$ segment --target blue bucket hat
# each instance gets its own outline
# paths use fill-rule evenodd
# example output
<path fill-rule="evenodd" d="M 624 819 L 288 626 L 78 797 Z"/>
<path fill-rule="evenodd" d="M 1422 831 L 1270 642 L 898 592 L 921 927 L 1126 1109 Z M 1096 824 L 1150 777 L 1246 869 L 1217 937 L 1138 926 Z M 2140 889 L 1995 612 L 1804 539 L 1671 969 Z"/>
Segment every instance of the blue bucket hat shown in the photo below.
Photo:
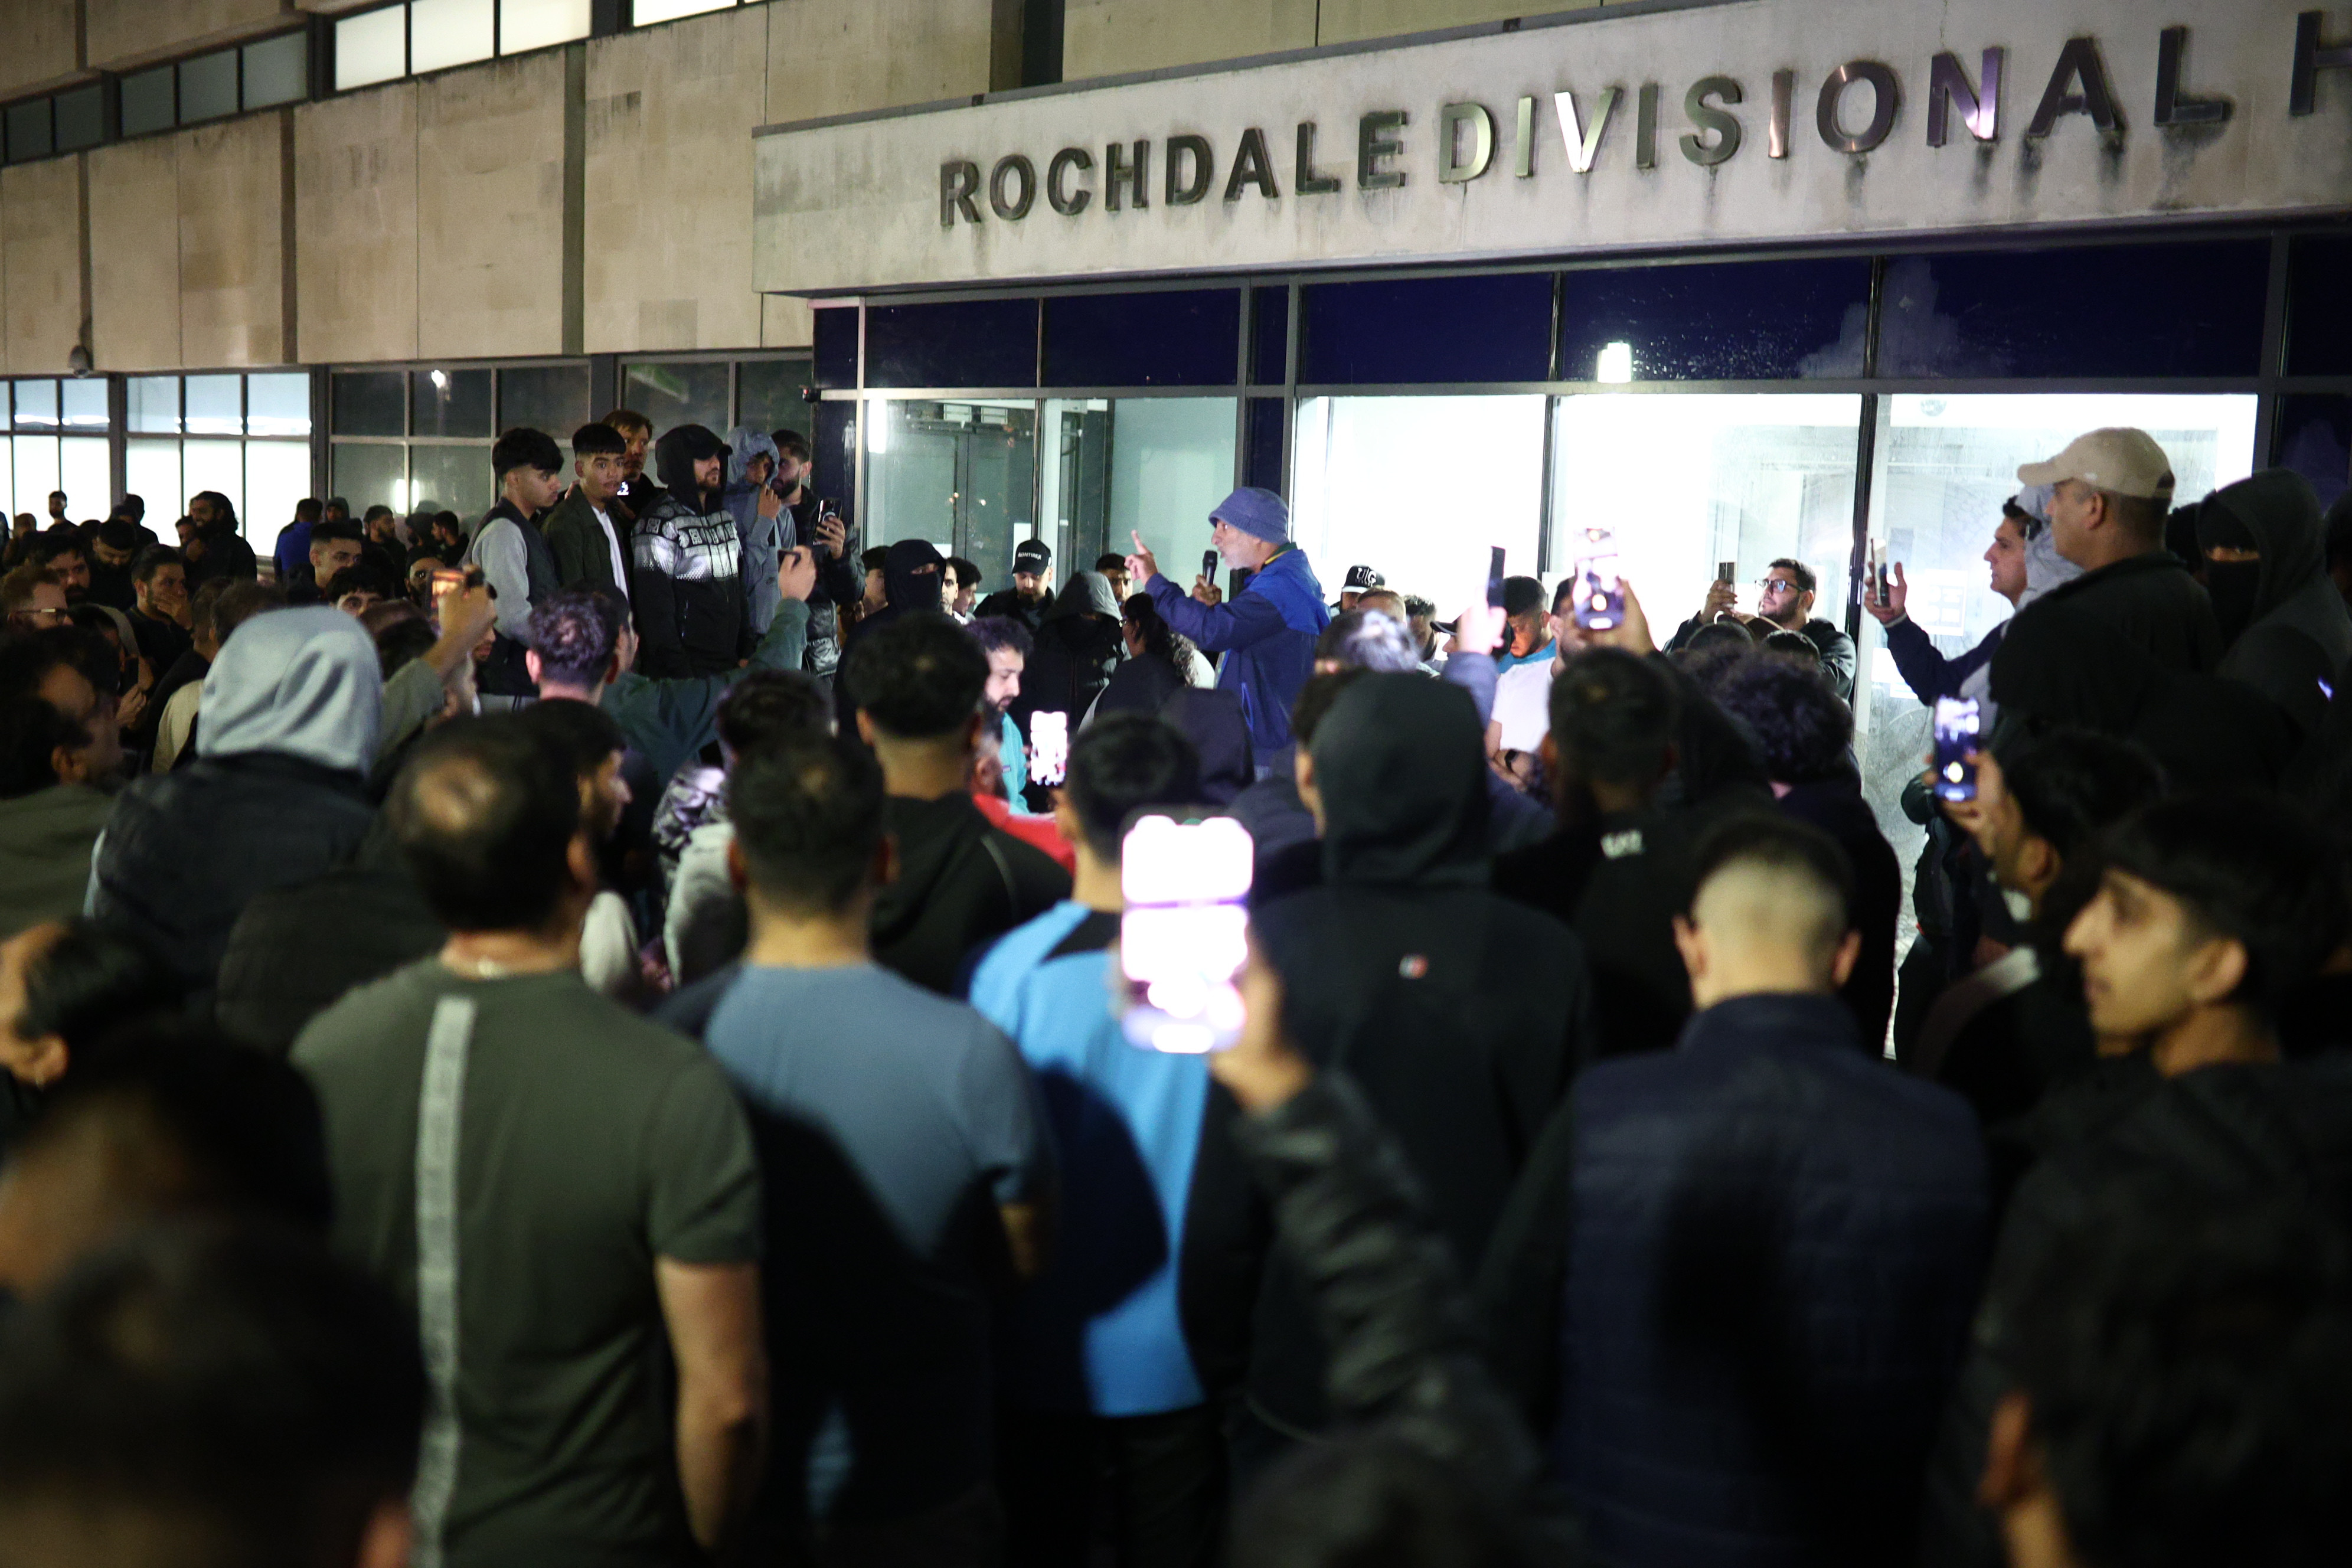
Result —
<path fill-rule="evenodd" d="M 1260 487 L 1244 487 L 1231 493 L 1209 516 L 1212 523 L 1221 520 L 1235 530 L 1278 545 L 1289 542 L 1289 513 L 1286 503 L 1278 494 Z"/>

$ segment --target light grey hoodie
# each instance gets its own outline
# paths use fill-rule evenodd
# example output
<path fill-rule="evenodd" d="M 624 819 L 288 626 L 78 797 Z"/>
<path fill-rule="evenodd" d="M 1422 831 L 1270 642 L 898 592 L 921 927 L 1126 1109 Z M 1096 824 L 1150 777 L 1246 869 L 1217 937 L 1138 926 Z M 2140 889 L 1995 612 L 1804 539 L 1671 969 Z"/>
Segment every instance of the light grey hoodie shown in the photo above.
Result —
<path fill-rule="evenodd" d="M 200 759 L 267 752 L 292 755 L 339 771 L 364 773 L 373 763 L 382 722 L 383 682 L 374 645 L 356 618 L 329 606 L 306 606 L 252 616 L 236 629 L 210 668 L 204 683 L 196 744 Z"/>

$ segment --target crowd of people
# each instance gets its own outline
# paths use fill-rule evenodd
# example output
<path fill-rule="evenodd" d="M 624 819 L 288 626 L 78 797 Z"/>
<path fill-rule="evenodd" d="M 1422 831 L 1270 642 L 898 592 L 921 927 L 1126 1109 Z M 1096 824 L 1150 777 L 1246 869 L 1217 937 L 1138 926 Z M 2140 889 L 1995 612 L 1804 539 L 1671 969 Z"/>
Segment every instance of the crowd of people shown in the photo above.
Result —
<path fill-rule="evenodd" d="M 1988 531 L 1989 585 L 2018 612 L 1973 649 L 1942 648 L 1909 618 L 1899 563 L 1863 597 L 1913 696 L 1974 700 L 1979 737 L 1905 795 L 1929 837 L 1911 881 L 1919 935 L 1897 959 L 1905 879 L 1856 770 L 1853 637 L 1816 613 L 1822 564 L 1774 560 L 1748 613 L 1725 581 L 1661 640 L 1633 582 L 1595 616 L 1585 579 L 1511 578 L 1450 622 L 1358 564 L 1330 604 L 1278 494 L 1242 488 L 1203 514 L 1217 570 L 1172 578 L 1140 540 L 1057 582 L 1048 542 L 1018 542 L 1004 584 L 920 540 L 857 548 L 794 432 L 666 430 L 625 409 L 571 435 L 509 429 L 490 453 L 499 500 L 478 520 L 306 500 L 262 558 L 223 496 L 197 495 L 165 544 L 131 496 L 101 521 L 16 520 L 0 602 L 0 1562 L 172 1567 L 726 1563 L 1273 1568 L 2295 1565 L 2352 1550 L 2352 509 L 2274 469 L 2186 501 L 2154 439 L 2106 428 L 2032 465 Z M 1234 1043 L 1206 1053 L 1139 1048 L 1123 1027 L 1128 832 L 1152 814 L 1242 823 L 1254 855 Z"/>

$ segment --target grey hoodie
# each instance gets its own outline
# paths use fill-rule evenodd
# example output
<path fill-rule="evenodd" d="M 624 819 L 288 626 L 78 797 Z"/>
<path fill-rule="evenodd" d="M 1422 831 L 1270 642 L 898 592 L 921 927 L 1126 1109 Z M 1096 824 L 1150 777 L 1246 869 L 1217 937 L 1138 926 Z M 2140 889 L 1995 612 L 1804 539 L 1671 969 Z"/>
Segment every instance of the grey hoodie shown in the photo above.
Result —
<path fill-rule="evenodd" d="M 796 543 L 793 514 L 784 509 L 773 519 L 763 519 L 758 513 L 759 488 L 748 482 L 750 462 L 763 455 L 770 459 L 772 475 L 780 453 L 770 435 L 739 426 L 727 435 L 730 447 L 722 493 L 724 504 L 736 523 L 741 546 L 741 569 L 746 584 L 748 617 L 753 637 L 766 635 L 782 597 L 776 581 L 782 552 Z"/>
<path fill-rule="evenodd" d="M 254 616 L 236 628 L 205 675 L 196 753 L 205 760 L 266 752 L 298 757 L 331 770 L 363 773 L 374 760 L 382 721 L 383 684 L 374 644 L 356 618 L 332 607 L 313 605 Z"/>

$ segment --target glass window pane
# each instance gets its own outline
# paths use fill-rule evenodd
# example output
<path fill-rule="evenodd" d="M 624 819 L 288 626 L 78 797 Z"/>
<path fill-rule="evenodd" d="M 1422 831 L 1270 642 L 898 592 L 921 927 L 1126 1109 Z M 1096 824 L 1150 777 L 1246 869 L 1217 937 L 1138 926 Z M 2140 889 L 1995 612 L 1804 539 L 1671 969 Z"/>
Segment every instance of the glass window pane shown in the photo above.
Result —
<path fill-rule="evenodd" d="M 179 516 L 188 492 L 183 486 L 180 444 L 176 439 L 141 439 L 133 437 L 125 443 L 125 481 L 127 493 L 143 498 L 160 537 L 163 533 L 160 521 Z"/>
<path fill-rule="evenodd" d="M 245 109 L 251 110 L 302 100 L 309 95 L 309 52 L 307 33 L 294 32 L 247 46 L 243 51 L 243 100 Z"/>
<path fill-rule="evenodd" d="M 248 510 L 246 503 L 242 442 L 237 440 L 190 440 L 184 444 L 184 484 L 189 495 L 208 489 L 228 497 L 241 520 Z"/>
<path fill-rule="evenodd" d="M 491 506 L 494 497 L 489 447 L 487 444 L 460 445 L 418 443 L 411 447 L 411 479 L 412 507 L 455 510 L 470 526 Z"/>
<path fill-rule="evenodd" d="M 1807 563 L 1820 580 L 1813 614 L 1843 626 L 1853 527 L 1861 398 L 1844 395 L 1670 394 L 1578 395 L 1559 400 L 1555 443 L 1554 577 L 1570 572 L 1570 537 L 1591 522 L 1613 521 L 1623 569 L 1660 639 L 1700 607 L 1720 561 L 1734 561 L 1740 605 L 1752 610 L 1769 562 L 1782 555 Z"/>
<path fill-rule="evenodd" d="M 239 514 L 248 537 L 274 543 L 278 532 L 292 521 L 295 504 L 312 493 L 310 447 L 306 443 L 257 440 L 245 444 L 246 499 Z"/>
<path fill-rule="evenodd" d="M 737 368 L 737 424 L 772 435 L 777 429 L 791 429 L 807 437 L 812 407 L 803 397 L 803 388 L 813 380 L 813 365 L 805 358 L 741 362 Z"/>
<path fill-rule="evenodd" d="M 728 365 L 723 362 L 632 363 L 625 367 L 623 404 L 648 417 L 657 436 L 683 424 L 698 423 L 722 435 L 728 427 Z"/>
<path fill-rule="evenodd" d="M 95 85 L 58 94 L 55 102 L 55 141 L 59 151 L 69 151 L 96 146 L 102 141 L 104 126 L 102 89 Z"/>
<path fill-rule="evenodd" d="M 175 70 L 166 66 L 124 77 L 120 83 L 120 110 L 122 134 L 127 137 L 169 129 L 176 122 Z"/>
<path fill-rule="evenodd" d="M 85 378 L 61 382 L 61 423 L 67 429 L 104 431 L 109 426 L 108 385 L 104 378 Z"/>
<path fill-rule="evenodd" d="M 455 370 L 438 368 L 413 373 L 411 379 L 413 433 L 418 435 L 487 437 L 494 434 L 491 413 L 491 374 L 488 369 Z"/>
<path fill-rule="evenodd" d="M 1299 381 L 1329 384 L 1388 384 L 1544 380 L 1550 363 L 1552 274 L 1532 274 L 1316 284 L 1303 289 Z"/>
<path fill-rule="evenodd" d="M 1534 574 L 1540 528 L 1544 404 L 1540 395 L 1315 398 L 1301 403 L 1297 419 L 1294 533 L 1318 575 L 1334 594 L 1349 565 L 1370 564 L 1400 592 L 1429 597 L 1446 617 L 1484 596 L 1490 546 L 1504 546 L 1511 573 Z M 1437 521 L 1396 502 L 1398 455 L 1417 450 L 1445 453 L 1446 516 Z M 1204 522 L 1192 554 L 1207 545 Z"/>
<path fill-rule="evenodd" d="M 845 521 L 853 529 L 857 523 L 856 502 L 854 488 L 856 435 L 856 405 L 845 400 L 815 404 L 810 435 L 815 474 L 809 486 L 821 497 L 834 499 Z"/>
<path fill-rule="evenodd" d="M 1284 440 L 1286 424 L 1285 405 L 1279 397 L 1258 397 L 1250 400 L 1247 416 L 1244 483 L 1281 492 L 1284 489 Z"/>
<path fill-rule="evenodd" d="M 490 58 L 494 51 L 494 0 L 411 0 L 411 72 L 422 73 Z"/>
<path fill-rule="evenodd" d="M 103 517 L 112 504 L 109 441 L 103 437 L 68 437 L 59 442 L 59 476 L 58 487 L 68 492 L 69 516 L 76 516 L 76 521 Z M 171 536 L 159 531 L 168 542 Z"/>
<path fill-rule="evenodd" d="M 51 100 L 43 98 L 10 106 L 5 112 L 6 149 L 9 162 L 16 163 L 48 156 L 54 150 L 52 133 Z"/>
<path fill-rule="evenodd" d="M 1056 386 L 1228 385 L 1234 383 L 1240 324 L 1240 293 L 1235 289 L 1055 297 L 1044 300 L 1045 352 L 1045 385 Z"/>
<path fill-rule="evenodd" d="M 17 429 L 55 429 L 58 424 L 58 383 L 49 379 L 19 380 L 14 384 L 15 425 Z"/>
<path fill-rule="evenodd" d="M 2352 239 L 2331 236 L 2302 236 L 2292 240 L 2287 327 L 2287 372 L 2291 374 L 2330 374 L 2352 372 L 2352 301 L 2342 283 L 2352 268 Z"/>
<path fill-rule="evenodd" d="M 126 416 L 128 431 L 136 434 L 177 434 L 180 429 L 179 398 L 180 380 L 177 376 L 130 377 L 126 384 Z"/>
<path fill-rule="evenodd" d="M 817 385 L 828 389 L 847 389 L 856 385 L 858 312 L 855 308 L 835 307 L 814 310 L 813 338 Z"/>
<path fill-rule="evenodd" d="M 0 437 L 0 505 L 14 500 L 13 477 L 14 466 L 10 440 L 5 437 Z M 34 508 L 33 516 L 37 521 L 46 521 L 45 510 Z M 12 506 L 7 509 L 12 512 L 18 510 Z"/>
<path fill-rule="evenodd" d="M 394 444 L 336 444 L 331 447 L 331 492 L 346 498 L 354 517 L 363 516 L 368 506 L 385 504 L 404 514 L 411 510 L 405 479 L 405 447 Z"/>
<path fill-rule="evenodd" d="M 257 436 L 308 436 L 311 433 L 310 376 L 299 373 L 253 374 L 247 377 L 247 433 Z"/>
<path fill-rule="evenodd" d="M 393 371 L 337 374 L 331 378 L 332 435 L 398 436 L 405 434 L 404 415 L 405 388 L 403 373 Z"/>
<path fill-rule="evenodd" d="M 234 48 L 182 61 L 179 66 L 179 100 L 181 122 L 189 123 L 235 114 L 238 109 L 238 56 Z"/>
<path fill-rule="evenodd" d="M 2274 439 L 2278 465 L 2300 472 L 2312 483 L 2323 505 L 2332 505 L 2352 482 L 2352 397 L 2313 395 L 2291 395 L 2282 398 Z"/>
<path fill-rule="evenodd" d="M 592 29 L 592 0 L 500 0 L 499 52 L 509 55 L 588 37 Z"/>
<path fill-rule="evenodd" d="M 188 376 L 185 380 L 185 422 L 189 435 L 239 435 L 243 433 L 240 378 L 234 374 Z"/>
<path fill-rule="evenodd" d="M 1643 381 L 1859 377 L 1863 373 L 1871 263 L 1859 258 L 1831 260 L 1663 266 L 1621 270 L 1570 271 L 1564 276 L 1559 374 L 1566 380 L 1614 380 L 1605 367 L 1612 356 L 1630 361 L 1628 379 Z"/>
<path fill-rule="evenodd" d="M 406 7 L 396 5 L 362 15 L 338 19 L 334 26 L 335 88 L 343 90 L 395 79 L 406 72 Z"/>
<path fill-rule="evenodd" d="M 556 365 L 502 369 L 499 374 L 499 411 L 498 427 L 501 430 L 520 426 L 544 430 L 567 448 L 572 432 L 589 421 L 589 374 L 586 365 Z"/>
<path fill-rule="evenodd" d="M 729 7 L 735 4 L 737 0 L 635 0 L 632 9 L 633 26 L 642 26 Z"/>
<path fill-rule="evenodd" d="M 58 440 L 54 436 L 13 437 L 15 510 L 32 513 L 46 524 L 48 494 L 59 488 Z M 68 518 L 72 516 L 72 497 L 68 491 Z"/>
<path fill-rule="evenodd" d="M 1969 377 L 2252 375 L 2259 368 L 2268 271 L 2267 240 L 1968 253 L 1891 258 L 1885 268 L 1877 364 L 1880 374 Z"/>
<path fill-rule="evenodd" d="M 866 386 L 951 388 L 1036 385 L 1037 307 L 1034 300 L 1015 299 L 915 305 L 871 306 L 866 310 Z"/>
<path fill-rule="evenodd" d="M 1036 415 L 1029 401 L 962 400 L 952 402 L 877 402 L 869 406 L 867 488 L 873 522 L 866 534 L 869 544 L 924 538 L 947 553 L 965 555 L 980 564 L 992 585 L 1000 584 L 1014 541 L 1032 535 Z"/>
<path fill-rule="evenodd" d="M 1207 512 L 1233 489 L 1235 403 L 1231 397 L 1054 400 L 1047 404 L 1047 459 L 1041 473 L 1041 516 L 1066 572 L 1084 569 L 1108 548 L 1128 549 L 1132 531 L 1175 571 L 1177 563 L 1197 561 L 1208 540 Z M 973 555 L 992 589 L 1009 580 L 1010 552 L 992 560 Z"/>

